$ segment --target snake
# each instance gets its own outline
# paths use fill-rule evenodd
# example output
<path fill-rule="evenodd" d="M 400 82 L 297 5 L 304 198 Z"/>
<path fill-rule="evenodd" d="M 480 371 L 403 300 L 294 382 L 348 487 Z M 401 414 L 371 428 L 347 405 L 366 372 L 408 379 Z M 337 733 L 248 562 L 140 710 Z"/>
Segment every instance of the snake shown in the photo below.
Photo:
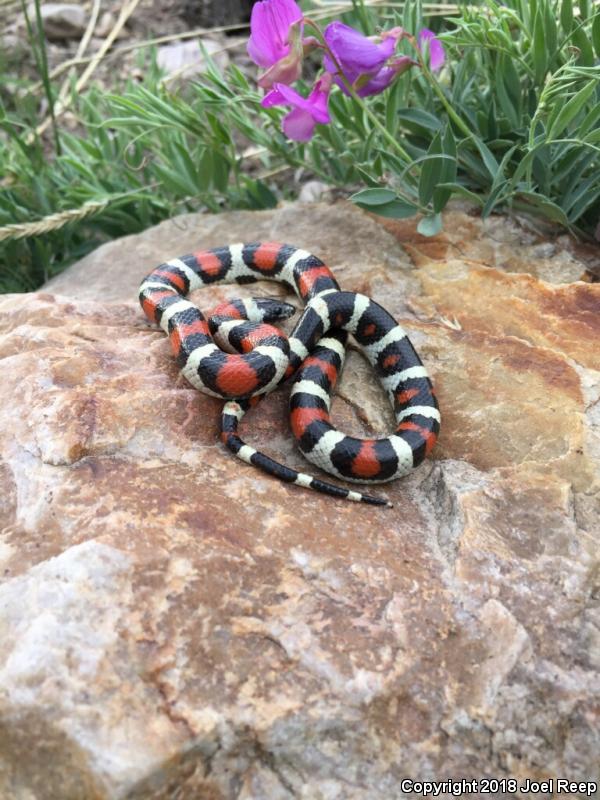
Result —
<path fill-rule="evenodd" d="M 245 443 L 238 434 L 238 426 L 246 412 L 280 384 L 293 377 L 290 399 L 291 430 L 303 455 L 321 470 L 345 482 L 369 484 L 385 483 L 408 474 L 431 452 L 440 431 L 440 412 L 432 382 L 406 332 L 383 307 L 364 294 L 342 290 L 328 266 L 316 256 L 292 245 L 274 242 L 237 243 L 201 250 L 161 263 L 141 283 L 138 299 L 148 320 L 160 326 L 167 335 L 182 375 L 199 391 L 225 400 L 220 419 L 220 437 L 225 447 L 243 461 L 283 481 L 356 502 L 392 506 L 389 500 L 334 484 L 287 467 Z M 330 420 L 332 393 L 342 369 L 350 333 L 370 362 L 392 405 L 397 427 L 389 437 L 361 439 L 344 434 Z M 289 318 L 296 310 L 293 305 L 265 297 L 224 302 L 206 317 L 186 296 L 199 288 L 220 283 L 247 284 L 266 279 L 281 282 L 292 288 L 305 306 L 289 337 L 269 322 Z"/>

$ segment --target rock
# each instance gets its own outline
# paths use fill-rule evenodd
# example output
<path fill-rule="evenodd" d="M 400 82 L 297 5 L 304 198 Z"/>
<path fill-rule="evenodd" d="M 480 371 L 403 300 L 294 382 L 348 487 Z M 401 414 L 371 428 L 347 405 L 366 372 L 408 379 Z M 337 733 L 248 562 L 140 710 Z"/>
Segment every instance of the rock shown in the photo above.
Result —
<path fill-rule="evenodd" d="M 81 37 L 85 31 L 87 24 L 88 16 L 83 6 L 66 3 L 48 3 L 40 5 L 40 9 L 44 32 L 49 40 L 61 40 Z M 35 21 L 35 9 L 32 5 L 28 12 L 31 20 Z"/>
<path fill-rule="evenodd" d="M 159 67 L 166 72 L 168 78 L 189 78 L 202 72 L 206 69 L 206 63 L 201 46 L 210 57 L 214 53 L 214 60 L 218 67 L 224 69 L 229 61 L 227 53 L 222 42 L 204 38 L 186 41 L 182 41 L 172 44 L 159 47 L 157 53 L 157 62 Z"/>
<path fill-rule="evenodd" d="M 24 37 L 18 35 L 16 32 L 8 31 L 0 35 L 0 54 L 4 62 L 8 62 L 13 63 L 19 59 L 22 59 L 28 53 L 29 49 L 28 43 Z M 6 90 L 5 85 L 2 89 Z"/>
<path fill-rule="evenodd" d="M 586 269 L 570 245 L 542 239 L 501 217 L 483 222 L 456 207 L 444 213 L 444 232 L 429 240 L 417 235 L 415 221 L 378 221 L 350 205 L 288 205 L 273 211 L 181 216 L 138 235 L 107 243 L 34 294 L 0 297 L 2 517 L 0 611 L 0 797 L 76 800 L 192 798 L 395 800 L 405 796 L 400 781 L 465 776 L 599 781 L 600 731 L 595 710 L 600 702 L 599 510 L 600 416 L 599 285 L 576 280 Z M 146 322 L 135 300 L 139 282 L 158 262 L 200 246 L 259 239 L 288 240 L 323 256 L 345 288 L 365 292 L 386 306 L 404 325 L 433 375 L 443 414 L 441 439 L 431 458 L 411 476 L 379 489 L 396 504 L 392 510 L 356 506 L 280 484 L 236 460 L 222 449 L 215 434 L 221 402 L 191 389 L 177 373 L 166 337 Z M 333 413 L 342 429 L 360 436 L 389 427 L 380 391 L 360 356 L 352 351 Z M 287 391 L 268 397 L 243 423 L 246 439 L 287 463 L 313 471 L 293 448 L 286 420 Z M 204 310 L 233 295 L 289 294 L 281 284 L 205 288 L 194 296 Z"/>
<path fill-rule="evenodd" d="M 216 26 L 230 26 L 239 22 L 249 22 L 254 0 L 184 0 L 180 4 L 179 13 L 190 27 L 202 27 L 212 28 Z"/>
<path fill-rule="evenodd" d="M 303 184 L 298 195 L 299 202 L 316 202 L 324 199 L 331 194 L 331 187 L 323 182 L 315 180 L 310 180 Z"/>
<path fill-rule="evenodd" d="M 94 30 L 94 39 L 98 42 L 97 49 L 102 45 L 103 41 L 112 31 L 117 21 L 115 14 L 109 11 L 105 11 L 100 15 Z M 124 38 L 129 35 L 126 26 L 121 29 L 117 35 L 117 39 Z"/>

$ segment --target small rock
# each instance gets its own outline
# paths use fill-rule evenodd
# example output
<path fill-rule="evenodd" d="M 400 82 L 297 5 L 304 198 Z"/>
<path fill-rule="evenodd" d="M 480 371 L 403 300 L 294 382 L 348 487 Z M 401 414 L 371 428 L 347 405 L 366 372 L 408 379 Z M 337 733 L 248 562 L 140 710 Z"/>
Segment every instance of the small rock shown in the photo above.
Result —
<path fill-rule="evenodd" d="M 249 21 L 254 0 L 184 0 L 178 4 L 178 13 L 191 28 L 202 27 L 210 27 L 224 25 L 231 25 L 236 23 Z"/>
<path fill-rule="evenodd" d="M 0 37 L 0 51 L 4 59 L 8 61 L 12 61 L 16 58 L 22 57 L 29 48 L 27 41 L 25 39 L 13 32 L 8 32 Z"/>
<path fill-rule="evenodd" d="M 180 42 L 163 46 L 158 49 L 157 60 L 158 66 L 167 73 L 167 78 L 188 78 L 203 72 L 207 65 L 201 48 L 201 44 L 209 55 L 215 54 L 214 61 L 221 69 L 225 68 L 229 62 L 228 54 L 223 51 L 223 43 L 215 40 L 207 39 L 195 39 L 190 41 Z"/>
<path fill-rule="evenodd" d="M 323 182 L 315 180 L 311 180 L 304 184 L 300 190 L 298 200 L 301 202 L 316 202 L 327 198 L 331 191 L 329 186 Z"/>
<path fill-rule="evenodd" d="M 94 30 L 94 35 L 91 41 L 92 45 L 95 43 L 96 50 L 102 45 L 104 40 L 112 31 L 117 22 L 117 17 L 109 11 L 105 11 L 99 18 Z M 126 39 L 131 35 L 126 24 L 116 33 L 116 41 Z"/>
<path fill-rule="evenodd" d="M 87 23 L 87 14 L 82 6 L 64 3 L 49 3 L 41 5 L 40 10 L 45 34 L 49 40 L 62 40 L 80 37 L 85 31 Z M 31 21 L 35 20 L 35 7 L 31 5 L 28 11 Z"/>
<path fill-rule="evenodd" d="M 95 29 L 95 35 L 102 38 L 107 36 L 111 31 L 116 23 L 116 17 L 109 11 L 105 11 L 100 17 Z"/>

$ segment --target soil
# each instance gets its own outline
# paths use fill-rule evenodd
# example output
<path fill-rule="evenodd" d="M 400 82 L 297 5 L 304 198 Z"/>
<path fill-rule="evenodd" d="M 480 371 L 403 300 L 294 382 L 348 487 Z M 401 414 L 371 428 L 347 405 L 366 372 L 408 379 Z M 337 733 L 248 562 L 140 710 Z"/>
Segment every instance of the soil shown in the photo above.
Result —
<path fill-rule="evenodd" d="M 250 65 L 244 48 L 253 0 L 141 0 L 114 43 L 109 56 L 95 70 L 93 80 L 105 87 L 115 89 L 128 78 L 135 77 L 139 62 L 139 52 L 146 48 L 131 48 L 154 39 L 185 34 L 201 28 L 214 40 L 220 41 L 234 57 L 239 66 L 246 68 Z M 29 44 L 26 26 L 20 3 L 0 1 L 0 67 L 4 74 L 0 89 L 5 99 L 20 97 L 29 81 L 37 82 L 39 78 L 37 66 Z M 115 23 L 124 4 L 115 0 L 103 0 L 94 33 L 85 53 L 87 58 L 99 50 L 103 42 Z M 50 71 L 75 56 L 79 45 L 79 37 L 47 41 L 47 57 Z M 78 3 L 91 13 L 92 2 Z M 30 16 L 32 21 L 36 18 L 31 5 Z M 64 73 L 56 79 L 62 83 Z M 230 30 L 210 30 L 224 27 Z"/>

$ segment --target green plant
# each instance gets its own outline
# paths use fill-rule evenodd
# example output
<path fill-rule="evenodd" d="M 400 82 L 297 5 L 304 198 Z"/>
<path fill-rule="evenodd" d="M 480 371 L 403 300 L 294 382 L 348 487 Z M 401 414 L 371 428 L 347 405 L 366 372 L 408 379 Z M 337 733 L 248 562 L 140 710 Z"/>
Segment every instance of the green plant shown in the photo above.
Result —
<path fill-rule="evenodd" d="M 54 97 L 50 82 L 47 57 L 40 4 L 40 0 L 34 0 L 35 26 L 33 26 L 25 0 L 21 0 L 21 6 L 32 50 L 41 80 L 48 105 L 53 133 L 55 150 L 58 155 L 61 151 L 59 133 L 55 115 Z"/>
<path fill-rule="evenodd" d="M 397 217 L 411 213 L 404 200 L 428 204 L 433 214 L 423 222 L 425 234 L 439 229 L 439 214 L 451 195 L 461 195 L 480 205 L 483 217 L 502 206 L 536 214 L 561 224 L 582 236 L 592 232 L 600 215 L 600 66 L 594 62 L 594 52 L 600 58 L 600 11 L 591 15 L 586 3 L 581 3 L 579 20 L 575 17 L 569 0 L 509 0 L 503 5 L 487 0 L 480 9 L 464 8 L 449 30 L 439 35 L 449 52 L 449 68 L 439 83 L 430 75 L 402 78 L 385 107 L 379 100 L 374 107 L 393 133 L 401 138 L 415 164 L 422 164 L 418 174 L 400 163 L 395 167 L 383 148 L 378 153 L 383 169 L 366 170 L 365 179 L 378 188 L 354 194 L 355 202 L 375 212 Z"/>
<path fill-rule="evenodd" d="M 72 103 L 80 124 L 76 134 L 61 130 L 61 154 L 48 159 L 43 142 L 32 136 L 32 127 L 0 105 L 0 129 L 6 136 L 0 144 L 1 183 L 0 194 L 0 288 L 4 291 L 30 291 L 106 239 L 140 231 L 174 214 L 203 208 L 215 212 L 225 208 L 266 208 L 278 201 L 266 183 L 242 171 L 240 158 L 208 88 L 194 106 L 171 96 L 159 86 L 159 75 L 150 75 L 144 87 L 129 86 L 124 95 L 109 96 L 94 88 Z"/>
<path fill-rule="evenodd" d="M 600 14 L 583 1 L 574 12 L 570 0 L 507 0 L 503 6 L 487 0 L 476 10 L 467 6 L 426 23 L 437 30 L 447 50 L 447 65 L 438 80 L 426 71 L 402 74 L 386 94 L 367 99 L 368 114 L 362 104 L 336 90 L 330 98 L 331 125 L 321 126 L 310 143 L 289 143 L 279 130 L 281 111 L 260 108 L 261 95 L 235 65 L 223 76 L 214 65 L 182 92 L 169 91 L 151 62 L 144 61 L 145 81 L 108 94 L 94 88 L 71 96 L 71 109 L 77 120 L 77 133 L 68 132 L 57 117 L 61 153 L 52 155 L 36 134 L 31 97 L 11 104 L 11 98 L 0 93 L 0 291 L 29 291 L 104 240 L 138 231 L 180 211 L 270 207 L 287 191 L 286 170 L 301 168 L 351 195 L 358 205 L 385 216 L 400 217 L 423 211 L 419 229 L 428 235 L 440 229 L 440 213 L 451 196 L 462 196 L 479 205 L 484 216 L 503 207 L 527 211 L 559 223 L 582 236 L 592 236 L 600 215 Z M 400 14 L 394 6 L 373 8 L 357 0 L 344 21 L 370 31 L 378 21 L 415 31 L 424 25 L 420 3 L 406 5 Z M 391 148 L 390 137 L 402 146 Z"/>

